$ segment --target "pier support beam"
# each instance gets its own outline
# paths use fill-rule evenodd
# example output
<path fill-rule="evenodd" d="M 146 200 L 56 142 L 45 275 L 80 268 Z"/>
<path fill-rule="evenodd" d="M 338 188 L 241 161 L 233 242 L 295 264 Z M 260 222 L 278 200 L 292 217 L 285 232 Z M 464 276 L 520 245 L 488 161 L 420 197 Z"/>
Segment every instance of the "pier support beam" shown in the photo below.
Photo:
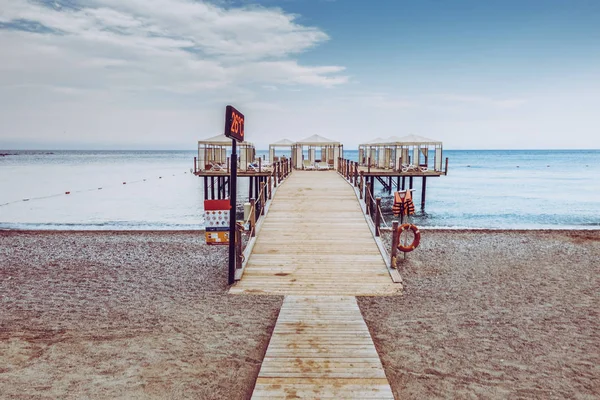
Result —
<path fill-rule="evenodd" d="M 253 198 L 253 181 L 252 177 L 249 177 L 249 188 L 248 197 L 248 201 Z"/>
<path fill-rule="evenodd" d="M 422 180 L 422 185 L 421 204 L 421 209 L 423 210 L 425 209 L 426 195 L 426 177 L 423 177 Z"/>

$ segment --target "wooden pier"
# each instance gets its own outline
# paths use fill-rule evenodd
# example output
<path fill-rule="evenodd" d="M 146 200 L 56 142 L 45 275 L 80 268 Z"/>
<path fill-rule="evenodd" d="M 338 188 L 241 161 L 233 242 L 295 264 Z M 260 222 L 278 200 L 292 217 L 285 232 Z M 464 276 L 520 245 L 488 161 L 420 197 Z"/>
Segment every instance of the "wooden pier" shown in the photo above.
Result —
<path fill-rule="evenodd" d="M 278 190 L 258 236 L 241 280 L 231 288 L 230 293 L 284 294 L 305 295 L 390 295 L 398 292 L 400 286 L 395 284 L 371 233 L 352 187 L 336 171 L 295 171 Z"/>
<path fill-rule="evenodd" d="M 355 298 L 351 296 L 286 296 L 254 389 L 252 399 L 324 398 L 341 399 L 394 399 L 391 389 L 367 327 L 362 317 Z"/>
<path fill-rule="evenodd" d="M 357 162 L 351 160 L 340 158 L 338 165 L 338 171 L 344 178 L 353 183 L 356 188 L 360 186 L 362 191 L 370 190 L 370 193 L 375 193 L 375 182 L 378 181 L 381 185 L 384 191 L 391 195 L 391 191 L 410 190 L 414 189 L 414 181 L 421 178 L 421 196 L 420 200 L 421 210 L 425 209 L 426 200 L 427 178 L 439 177 L 447 175 L 448 171 L 448 158 L 445 159 L 445 170 L 432 170 L 424 168 L 418 168 L 407 170 L 401 170 L 390 168 L 387 169 L 361 165 Z"/>
<path fill-rule="evenodd" d="M 239 170 L 237 173 L 238 178 L 244 178 L 248 179 L 248 201 L 253 198 L 258 199 L 261 185 L 266 184 L 270 191 L 272 187 L 274 187 L 291 173 L 292 168 L 290 160 L 276 162 L 269 166 L 262 166 L 259 161 L 256 169 L 251 169 Z M 229 197 L 229 192 L 230 188 L 229 181 L 230 175 L 228 158 L 226 166 L 215 170 L 201 170 L 197 169 L 197 160 L 194 156 L 194 175 L 203 179 L 204 192 L 204 200 L 215 199 L 225 199 Z"/>
<path fill-rule="evenodd" d="M 393 395 L 371 337 L 354 297 L 361 295 L 398 295 L 403 287 L 391 278 L 398 272 L 389 270 L 360 205 L 354 189 L 341 175 L 334 171 L 294 171 L 277 190 L 259 232 L 240 281 L 231 287 L 230 294 L 273 294 L 286 295 L 278 320 L 259 373 L 252 399 L 273 398 L 293 398 L 394 399 Z"/>

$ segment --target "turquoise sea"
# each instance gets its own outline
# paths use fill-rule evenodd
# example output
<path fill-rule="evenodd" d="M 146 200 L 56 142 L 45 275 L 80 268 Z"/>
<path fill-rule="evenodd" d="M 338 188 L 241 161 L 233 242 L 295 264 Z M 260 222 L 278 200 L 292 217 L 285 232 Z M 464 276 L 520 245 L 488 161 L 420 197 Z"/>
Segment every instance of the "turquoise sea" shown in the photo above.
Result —
<path fill-rule="evenodd" d="M 194 151 L 22 151 L 0 150 L 11 155 L 0 156 L 0 229 L 129 229 L 142 230 L 203 229 L 203 180 L 192 175 Z M 449 158 L 449 176 L 428 179 L 426 209 L 417 213 L 414 222 L 425 227 L 533 229 L 600 229 L 600 150 L 523 150 L 519 151 L 445 150 L 443 156 Z M 246 180 L 240 179 L 239 197 L 247 197 Z M 415 181 L 415 203 L 419 203 L 421 179 Z M 356 160 L 358 152 L 345 150 L 345 157 Z M 267 155 L 268 151 L 258 151 L 258 155 Z"/>

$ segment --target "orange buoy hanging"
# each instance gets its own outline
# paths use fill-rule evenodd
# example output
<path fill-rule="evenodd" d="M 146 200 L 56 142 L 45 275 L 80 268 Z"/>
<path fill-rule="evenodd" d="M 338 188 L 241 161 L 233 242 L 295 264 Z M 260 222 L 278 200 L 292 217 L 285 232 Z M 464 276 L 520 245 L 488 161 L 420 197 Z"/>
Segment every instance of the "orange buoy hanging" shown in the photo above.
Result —
<path fill-rule="evenodd" d="M 419 229 L 416 225 L 410 224 L 402 224 L 398 229 L 399 233 L 399 237 L 404 231 L 411 230 L 413 233 L 413 238 L 412 242 L 407 244 L 403 244 L 399 243 L 397 247 L 400 251 L 405 252 L 410 252 L 417 248 L 420 242 L 420 233 Z"/>

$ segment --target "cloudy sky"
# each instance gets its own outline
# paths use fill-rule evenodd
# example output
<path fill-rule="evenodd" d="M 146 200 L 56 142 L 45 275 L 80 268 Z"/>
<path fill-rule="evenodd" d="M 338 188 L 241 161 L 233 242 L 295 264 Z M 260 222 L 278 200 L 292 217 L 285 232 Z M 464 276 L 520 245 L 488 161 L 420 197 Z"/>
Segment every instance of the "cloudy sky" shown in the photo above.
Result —
<path fill-rule="evenodd" d="M 246 137 L 262 148 L 283 137 L 295 140 L 317 133 L 343 142 L 347 150 L 378 136 L 417 134 L 442 140 L 447 149 L 558 148 L 600 148 L 600 0 L 450 0 L 235 0 L 0 0 L 0 148 L 85 149 L 194 149 L 196 140 L 223 132 L 225 105 L 232 104 L 246 115 Z"/>

